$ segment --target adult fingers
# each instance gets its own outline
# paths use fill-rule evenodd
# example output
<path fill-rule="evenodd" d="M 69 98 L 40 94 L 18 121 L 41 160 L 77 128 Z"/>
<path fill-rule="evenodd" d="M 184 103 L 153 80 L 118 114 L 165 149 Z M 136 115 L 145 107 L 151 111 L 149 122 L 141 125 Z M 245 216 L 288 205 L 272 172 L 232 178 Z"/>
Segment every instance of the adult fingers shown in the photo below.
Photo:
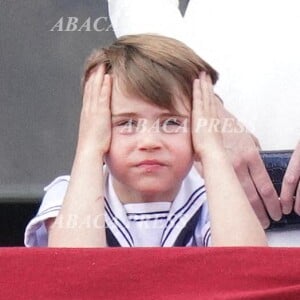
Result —
<path fill-rule="evenodd" d="M 249 152 L 248 163 L 248 167 L 254 184 L 260 196 L 269 215 L 272 219 L 277 221 L 281 219 L 282 215 L 281 209 L 280 202 L 272 182 L 267 172 L 263 162 L 257 150 Z"/>
<path fill-rule="evenodd" d="M 255 187 L 255 185 L 252 178 L 247 165 L 241 158 L 240 160 L 236 161 L 233 162 L 233 164 L 235 171 L 251 205 L 255 212 L 263 228 L 268 228 L 270 224 L 270 221 L 264 205 L 262 200 Z"/>
<path fill-rule="evenodd" d="M 299 216 L 300 214 L 300 185 L 298 182 L 298 187 L 297 189 L 295 201 L 294 210 Z"/>
<path fill-rule="evenodd" d="M 283 180 L 281 193 L 280 198 L 283 214 L 289 214 L 292 210 L 294 201 L 293 196 L 295 195 L 297 186 L 299 186 L 300 171 L 300 141 L 291 158 L 289 163 L 285 174 Z M 295 207 L 294 208 L 297 213 L 300 214 L 300 207 L 299 192 L 297 190 L 298 198 L 296 194 Z"/>

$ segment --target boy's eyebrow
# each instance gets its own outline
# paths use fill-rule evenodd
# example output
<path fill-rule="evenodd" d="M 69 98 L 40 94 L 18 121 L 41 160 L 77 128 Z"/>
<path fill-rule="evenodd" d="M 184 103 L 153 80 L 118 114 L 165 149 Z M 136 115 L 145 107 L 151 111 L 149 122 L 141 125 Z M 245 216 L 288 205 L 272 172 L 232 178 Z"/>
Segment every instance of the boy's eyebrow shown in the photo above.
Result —
<path fill-rule="evenodd" d="M 164 113 L 160 114 L 160 117 L 174 117 L 185 118 L 189 118 L 189 116 L 184 114 L 181 114 L 177 112 L 167 112 L 169 113 Z"/>
<path fill-rule="evenodd" d="M 112 114 L 112 117 L 115 117 L 113 118 L 118 117 L 137 117 L 138 115 L 138 114 L 130 112 L 124 112 L 126 113 Z"/>
<path fill-rule="evenodd" d="M 174 117 L 187 118 L 190 116 L 186 115 L 180 114 L 176 112 L 167 112 L 165 113 L 159 114 L 158 117 Z M 131 112 L 123 112 L 125 113 L 113 114 L 112 115 L 113 118 L 122 117 L 132 117 L 130 118 L 136 117 L 134 118 L 139 117 L 139 114 Z"/>

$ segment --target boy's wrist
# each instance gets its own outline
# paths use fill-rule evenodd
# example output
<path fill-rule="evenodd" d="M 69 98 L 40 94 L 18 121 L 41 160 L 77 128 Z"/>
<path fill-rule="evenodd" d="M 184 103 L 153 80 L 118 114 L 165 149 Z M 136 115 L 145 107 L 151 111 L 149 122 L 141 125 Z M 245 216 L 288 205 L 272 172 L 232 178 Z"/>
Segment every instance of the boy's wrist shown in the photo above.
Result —
<path fill-rule="evenodd" d="M 92 160 L 96 161 L 103 162 L 104 154 L 105 156 L 105 151 L 103 150 L 99 150 L 94 147 L 87 147 L 81 148 L 81 147 L 76 149 L 76 159 L 83 160 Z"/>
<path fill-rule="evenodd" d="M 196 157 L 203 162 L 211 159 L 215 160 L 214 159 L 227 157 L 227 155 L 224 146 L 221 144 L 219 144 L 215 143 L 217 144 L 212 145 L 214 144 L 207 145 L 200 150 L 202 151 L 196 151 Z"/>

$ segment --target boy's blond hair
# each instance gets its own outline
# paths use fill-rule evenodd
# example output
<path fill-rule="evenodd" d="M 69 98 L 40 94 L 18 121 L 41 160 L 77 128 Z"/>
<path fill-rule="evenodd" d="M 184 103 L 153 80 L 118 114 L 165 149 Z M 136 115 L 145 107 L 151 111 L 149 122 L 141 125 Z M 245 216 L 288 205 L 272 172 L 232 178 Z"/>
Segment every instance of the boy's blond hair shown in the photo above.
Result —
<path fill-rule="evenodd" d="M 146 101 L 151 102 L 161 107 L 174 110 L 174 96 L 179 93 L 191 101 L 192 97 L 192 88 L 193 80 L 198 77 L 200 72 L 204 71 L 209 74 L 214 85 L 218 78 L 218 73 L 192 50 L 180 41 L 159 35 L 146 34 L 124 36 L 115 41 L 111 46 L 98 50 L 94 50 L 86 62 L 83 79 L 82 78 L 83 88 L 92 70 L 97 66 L 101 64 L 105 64 L 107 73 L 113 74 L 122 84 L 122 88 L 129 94 L 138 95 Z"/>

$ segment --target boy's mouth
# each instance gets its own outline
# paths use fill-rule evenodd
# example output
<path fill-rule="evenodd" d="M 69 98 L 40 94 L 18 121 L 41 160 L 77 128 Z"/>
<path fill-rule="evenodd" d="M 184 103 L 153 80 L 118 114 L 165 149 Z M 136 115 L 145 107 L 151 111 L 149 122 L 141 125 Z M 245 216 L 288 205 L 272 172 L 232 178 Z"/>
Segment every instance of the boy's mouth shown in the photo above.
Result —
<path fill-rule="evenodd" d="M 165 164 L 157 160 L 144 160 L 137 164 L 138 167 L 143 166 L 165 166 Z"/>
<path fill-rule="evenodd" d="M 150 173 L 161 170 L 162 168 L 166 166 L 167 165 L 161 162 L 162 161 L 154 160 L 144 160 L 137 164 L 137 167 L 143 170 L 147 173 Z"/>

